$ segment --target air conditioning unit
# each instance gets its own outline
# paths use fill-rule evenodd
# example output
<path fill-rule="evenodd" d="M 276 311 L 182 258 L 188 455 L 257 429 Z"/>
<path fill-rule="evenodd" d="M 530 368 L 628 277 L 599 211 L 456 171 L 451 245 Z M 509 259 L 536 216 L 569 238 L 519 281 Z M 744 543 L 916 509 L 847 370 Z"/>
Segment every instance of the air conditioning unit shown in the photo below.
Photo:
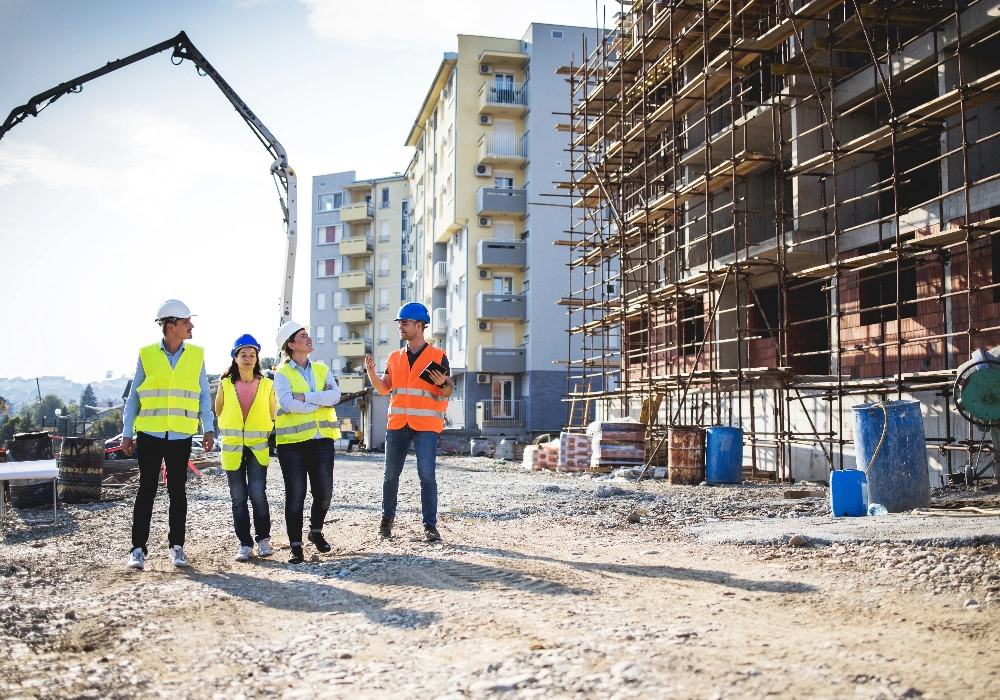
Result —
<path fill-rule="evenodd" d="M 493 73 L 493 69 L 492 65 L 484 64 L 479 64 L 479 71 L 481 75 L 490 75 Z"/>
<path fill-rule="evenodd" d="M 490 217 L 478 217 L 478 223 L 479 227 L 487 228 L 492 226 L 492 221 Z"/>
<path fill-rule="evenodd" d="M 491 331 L 492 327 L 492 323 L 489 321 L 478 321 L 478 330 L 482 332 L 486 332 Z"/>
<path fill-rule="evenodd" d="M 492 177 L 492 165 L 478 163 L 475 167 L 475 176 L 480 177 Z"/>
<path fill-rule="evenodd" d="M 478 272 L 478 278 L 482 280 L 487 280 L 492 278 L 492 271 L 487 269 L 479 269 Z"/>
<path fill-rule="evenodd" d="M 493 125 L 493 119 L 492 115 L 481 114 L 478 118 L 479 118 L 479 124 L 484 126 Z"/>
<path fill-rule="evenodd" d="M 477 384 L 490 384 L 490 375 L 482 373 L 477 373 Z"/>

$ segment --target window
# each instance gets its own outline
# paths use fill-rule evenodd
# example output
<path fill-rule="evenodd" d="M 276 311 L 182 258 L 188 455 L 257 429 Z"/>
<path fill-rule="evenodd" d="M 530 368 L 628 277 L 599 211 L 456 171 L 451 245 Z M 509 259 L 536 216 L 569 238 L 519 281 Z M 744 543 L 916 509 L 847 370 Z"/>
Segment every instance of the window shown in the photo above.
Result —
<path fill-rule="evenodd" d="M 390 205 L 390 191 L 388 187 L 381 188 L 381 193 L 380 208 L 388 208 Z"/>
<path fill-rule="evenodd" d="M 388 357 L 378 357 L 378 370 L 379 374 L 384 374 L 387 368 Z"/>
<path fill-rule="evenodd" d="M 317 211 L 321 212 L 338 210 L 341 208 L 343 201 L 343 193 L 338 192 L 336 193 L 318 195 Z"/>
<path fill-rule="evenodd" d="M 458 351 L 465 351 L 466 346 L 467 330 L 467 326 L 463 326 L 458 329 Z"/>
<path fill-rule="evenodd" d="M 868 325 L 896 321 L 896 291 L 897 287 L 896 262 L 891 262 L 876 267 L 863 270 L 859 273 L 860 325 Z M 902 318 L 914 318 L 917 314 L 918 308 L 916 303 L 908 303 L 917 298 L 916 260 L 903 260 L 900 265 L 899 286 L 902 303 Z M 878 244 L 858 249 L 861 255 L 878 252 Z"/>
<path fill-rule="evenodd" d="M 388 324 L 383 322 L 379 324 L 379 328 L 378 345 L 388 345 Z"/>
<path fill-rule="evenodd" d="M 334 258 L 332 259 L 323 259 L 317 261 L 317 270 L 316 274 L 317 278 L 332 277 L 339 275 L 342 271 L 343 267 L 341 258 Z"/>
<path fill-rule="evenodd" d="M 379 298 L 378 311 L 389 311 L 389 288 L 383 288 L 379 290 Z"/>
<path fill-rule="evenodd" d="M 513 294 L 513 276 L 493 276 L 493 294 Z"/>
<path fill-rule="evenodd" d="M 332 341 L 339 342 L 343 337 L 342 325 L 337 324 L 332 327 Z"/>
<path fill-rule="evenodd" d="M 332 308 L 336 309 L 341 307 L 345 304 L 343 303 L 344 297 L 344 292 L 340 291 L 336 291 L 332 293 Z"/>
<path fill-rule="evenodd" d="M 458 296 L 459 300 L 464 300 L 465 298 L 466 275 L 462 274 L 459 278 L 458 283 Z"/>
<path fill-rule="evenodd" d="M 388 221 L 382 221 L 380 224 L 379 242 L 387 242 L 390 240 L 389 223 Z"/>
<path fill-rule="evenodd" d="M 453 195 L 453 177 L 450 173 L 447 177 L 444 188 L 445 199 L 451 199 Z"/>
<path fill-rule="evenodd" d="M 314 340 L 318 343 L 325 343 L 325 326 L 317 326 L 314 330 Z"/>
<path fill-rule="evenodd" d="M 506 171 L 494 170 L 494 184 L 495 188 L 504 189 L 514 189 L 514 175 L 513 171 Z"/>
<path fill-rule="evenodd" d="M 321 245 L 337 243 L 342 239 L 342 225 L 336 225 L 319 227 L 317 231 L 317 243 Z"/>
<path fill-rule="evenodd" d="M 697 355 L 699 344 L 704 340 L 704 329 L 703 306 L 700 301 L 685 301 L 682 308 L 683 330 L 683 341 L 682 356 Z"/>
<path fill-rule="evenodd" d="M 554 39 L 562 39 L 563 37 L 563 31 L 561 30 L 551 30 L 551 37 Z"/>
<path fill-rule="evenodd" d="M 326 306 L 326 293 L 316 293 L 316 310 L 320 311 L 325 310 Z"/>
<path fill-rule="evenodd" d="M 390 258 L 388 254 L 380 255 L 378 276 L 383 277 L 390 275 Z"/>

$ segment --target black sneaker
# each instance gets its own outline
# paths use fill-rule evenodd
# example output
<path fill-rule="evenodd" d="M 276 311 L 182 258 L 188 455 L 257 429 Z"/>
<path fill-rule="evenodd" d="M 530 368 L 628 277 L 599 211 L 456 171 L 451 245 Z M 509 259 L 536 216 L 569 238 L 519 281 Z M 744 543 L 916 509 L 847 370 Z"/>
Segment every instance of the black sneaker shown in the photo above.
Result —
<path fill-rule="evenodd" d="M 393 518 L 382 516 L 379 527 L 378 535 L 382 539 L 390 539 L 392 535 L 392 527 L 394 522 Z"/>
<path fill-rule="evenodd" d="M 303 549 L 301 545 L 292 545 L 291 548 L 291 555 L 288 561 L 289 564 L 300 564 L 304 562 L 304 558 Z"/>
<path fill-rule="evenodd" d="M 320 553 L 326 553 L 331 551 L 331 545 L 326 541 L 321 532 L 317 531 L 311 531 L 308 536 L 308 540 L 315 546 Z"/>
<path fill-rule="evenodd" d="M 436 542 L 441 540 L 441 536 L 435 526 L 424 525 L 424 529 L 425 539 L 426 542 Z"/>

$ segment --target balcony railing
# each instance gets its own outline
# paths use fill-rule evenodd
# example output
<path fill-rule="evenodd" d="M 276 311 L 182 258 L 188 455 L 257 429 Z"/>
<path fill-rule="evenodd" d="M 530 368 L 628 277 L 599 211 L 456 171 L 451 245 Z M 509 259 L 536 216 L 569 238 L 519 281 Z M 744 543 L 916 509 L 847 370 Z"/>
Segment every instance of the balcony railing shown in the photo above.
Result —
<path fill-rule="evenodd" d="M 343 306 L 338 309 L 338 321 L 342 323 L 365 323 L 372 318 L 371 305 L 361 304 Z"/>
<path fill-rule="evenodd" d="M 476 296 L 476 304 L 477 320 L 505 320 L 509 319 L 522 320 L 526 318 L 526 296 L 522 295 L 479 292 Z"/>
<path fill-rule="evenodd" d="M 477 242 L 477 249 L 476 253 L 477 267 L 483 268 L 496 267 L 503 267 L 524 268 L 526 264 L 526 247 L 524 241 L 509 241 L 489 239 L 484 239 Z"/>
<path fill-rule="evenodd" d="M 381 277 L 387 277 L 391 274 L 389 269 L 381 269 L 381 267 L 378 271 L 378 276 Z"/>
<path fill-rule="evenodd" d="M 495 399 L 477 402 L 476 407 L 477 424 L 480 429 L 487 428 L 514 428 L 524 426 L 525 420 L 524 401 L 511 399 L 504 400 Z"/>
<path fill-rule="evenodd" d="M 379 304 L 377 307 L 377 311 L 388 311 L 390 307 L 389 308 L 389 304 Z"/>
<path fill-rule="evenodd" d="M 523 134 L 495 132 L 485 132 L 480 139 L 479 143 L 478 156 L 480 162 L 493 163 L 499 161 L 522 161 L 526 159 L 527 141 L 527 136 Z"/>
<path fill-rule="evenodd" d="M 369 270 L 356 270 L 339 273 L 338 279 L 341 289 L 365 289 L 372 287 L 372 272 Z"/>
<path fill-rule="evenodd" d="M 439 289 L 447 287 L 447 265 L 446 261 L 439 261 L 434 264 L 433 273 L 434 271 L 433 284 L 433 288 Z"/>
<path fill-rule="evenodd" d="M 368 221 L 374 217 L 374 207 L 371 201 L 343 204 L 340 209 L 340 217 L 341 221 L 347 223 Z"/>
<path fill-rule="evenodd" d="M 477 346 L 476 352 L 477 372 L 503 374 L 524 373 L 526 369 L 526 351 L 522 348 L 504 348 L 492 346 Z"/>
<path fill-rule="evenodd" d="M 346 256 L 362 256 L 370 254 L 373 248 L 373 239 L 369 236 L 355 236 L 341 239 L 339 246 L 340 254 Z"/>
<path fill-rule="evenodd" d="M 360 357 L 371 352 L 372 348 L 370 339 L 351 339 L 349 340 L 340 340 L 338 343 L 338 355 L 345 357 Z"/>
<path fill-rule="evenodd" d="M 342 394 L 347 394 L 360 392 L 364 390 L 365 383 L 363 376 L 356 374 L 341 374 L 336 377 L 339 388 Z"/>
<path fill-rule="evenodd" d="M 433 309 L 432 314 L 432 335 L 446 335 L 447 319 L 447 309 L 443 307 Z"/>
<path fill-rule="evenodd" d="M 525 189 L 482 187 L 477 190 L 477 215 L 493 216 L 507 214 L 526 214 L 526 193 Z"/>
<path fill-rule="evenodd" d="M 504 83 L 493 81 L 487 81 L 482 86 L 479 92 L 479 112 L 483 114 L 508 114 L 517 116 L 523 113 L 527 107 L 527 86 L 523 83 Z"/>
<path fill-rule="evenodd" d="M 465 404 L 464 400 L 455 399 L 449 401 L 446 412 L 445 421 L 445 427 L 449 429 L 464 429 L 466 424 L 465 411 Z"/>

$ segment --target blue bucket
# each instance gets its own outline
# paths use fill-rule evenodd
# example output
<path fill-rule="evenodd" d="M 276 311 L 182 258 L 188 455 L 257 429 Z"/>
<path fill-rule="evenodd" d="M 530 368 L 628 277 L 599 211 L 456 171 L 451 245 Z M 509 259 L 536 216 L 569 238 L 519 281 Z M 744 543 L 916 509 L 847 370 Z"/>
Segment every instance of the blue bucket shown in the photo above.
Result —
<path fill-rule="evenodd" d="M 857 468 L 867 472 L 869 503 L 880 503 L 890 512 L 901 512 L 930 505 L 930 488 L 927 467 L 925 436 L 919 402 L 910 400 L 863 404 L 853 407 Z"/>
<path fill-rule="evenodd" d="M 742 479 L 743 445 L 743 434 L 741 428 L 723 426 L 707 427 L 706 434 L 706 482 L 711 483 L 740 483 Z"/>
<path fill-rule="evenodd" d="M 868 501 L 868 485 L 864 470 L 833 470 L 830 477 L 831 512 L 834 517 L 859 517 L 867 515 Z"/>

